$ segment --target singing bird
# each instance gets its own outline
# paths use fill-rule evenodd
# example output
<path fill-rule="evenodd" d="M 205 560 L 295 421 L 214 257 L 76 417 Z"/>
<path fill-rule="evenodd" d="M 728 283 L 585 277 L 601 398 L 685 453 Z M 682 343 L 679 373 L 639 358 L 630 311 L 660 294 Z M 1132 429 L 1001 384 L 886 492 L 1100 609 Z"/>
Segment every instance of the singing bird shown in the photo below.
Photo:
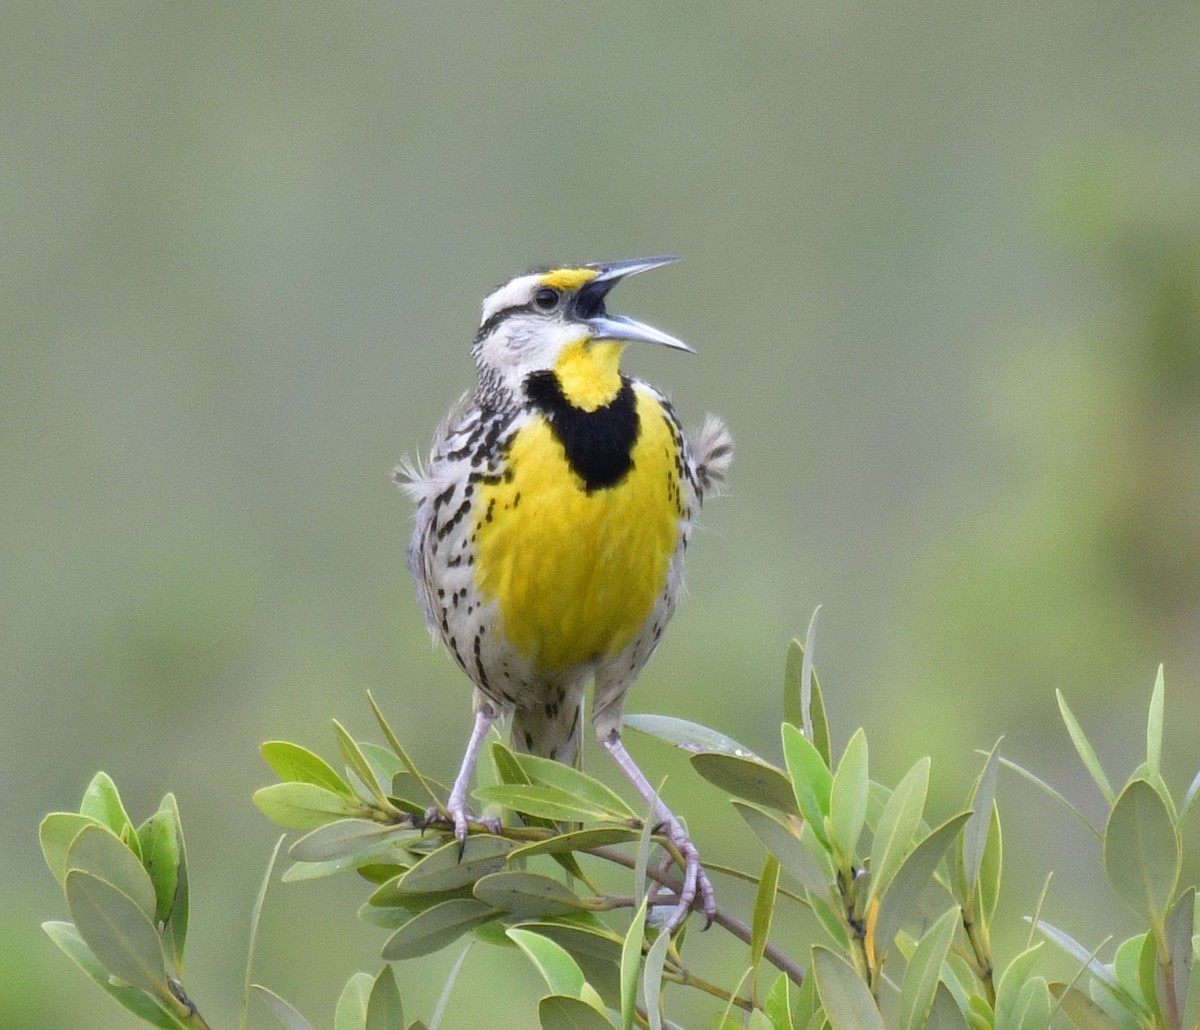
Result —
<path fill-rule="evenodd" d="M 671 930 L 681 925 L 697 897 L 710 921 L 716 910 L 711 885 L 683 825 L 661 801 L 622 743 L 621 728 L 627 691 L 658 644 L 681 594 L 685 550 L 702 501 L 723 483 L 732 458 L 732 440 L 722 420 L 710 414 L 697 432 L 685 433 L 664 394 L 620 370 L 626 343 L 651 343 L 691 352 L 692 347 L 656 328 L 605 309 L 609 291 L 624 278 L 674 261 L 673 256 L 644 259 L 540 268 L 515 276 L 487 295 L 472 349 L 478 380 L 438 428 L 427 461 L 399 465 L 395 479 L 416 503 L 415 527 L 407 558 L 429 626 L 474 684 L 474 727 L 445 808 L 462 842 L 474 817 L 467 801 L 470 778 L 487 732 L 498 718 L 511 714 L 511 741 L 515 749 L 569 763 L 579 756 L 584 690 L 594 680 L 591 721 L 597 738 L 649 806 L 684 860 L 682 887 L 666 922 Z"/>

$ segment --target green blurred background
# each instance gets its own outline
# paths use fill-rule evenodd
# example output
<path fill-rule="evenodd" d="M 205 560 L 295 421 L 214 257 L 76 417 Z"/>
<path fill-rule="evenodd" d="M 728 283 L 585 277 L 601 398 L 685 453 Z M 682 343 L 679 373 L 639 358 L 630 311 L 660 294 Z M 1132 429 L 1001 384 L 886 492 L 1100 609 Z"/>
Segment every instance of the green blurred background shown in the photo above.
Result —
<path fill-rule="evenodd" d="M 1058 720 L 1052 690 L 1064 689 L 1118 780 L 1136 763 L 1156 663 L 1168 663 L 1168 777 L 1178 790 L 1198 765 L 1200 576 L 1200 5 L 1082 0 L 988 4 L 382 3 L 10 3 L 0 12 L 1 442 L 0 715 L 0 1027 L 129 1027 L 134 1023 L 55 951 L 37 923 L 67 913 L 34 839 L 43 812 L 74 807 L 96 768 L 114 775 L 137 822 L 174 789 L 189 833 L 194 895 L 188 983 L 213 1025 L 234 1025 L 250 905 L 276 831 L 250 805 L 251 789 L 272 780 L 256 746 L 280 736 L 331 752 L 330 717 L 372 735 L 364 691 L 371 688 L 429 773 L 451 777 L 468 727 L 468 686 L 429 644 L 403 563 L 409 508 L 387 479 L 392 463 L 425 447 L 437 420 L 473 377 L 468 348 L 483 293 L 528 265 L 678 252 L 686 260 L 620 288 L 612 304 L 692 342 L 697 358 L 643 348 L 626 365 L 669 391 L 686 420 L 724 413 L 739 443 L 730 496 L 710 506 L 691 554 L 690 595 L 629 706 L 709 722 L 776 760 L 783 647 L 822 604 L 817 656 L 839 748 L 856 725 L 867 727 L 876 777 L 893 782 L 919 755 L 933 753 L 937 818 L 961 806 L 981 748 L 995 742 L 1098 813 Z M 345 976 L 376 965 L 383 934 L 356 921 L 357 885 L 278 886 L 269 896 L 257 975 L 326 1027 Z M 1000 784 L 1010 869 L 1002 951 L 1022 936 L 1045 868 L 1057 869 L 1045 915 L 1093 944 L 1125 918 L 1083 899 L 1106 897 L 1093 840 L 1037 793 L 1010 777 Z M 715 859 L 759 861 L 734 818 L 663 745 L 637 737 L 631 744 Z M 477 946 L 462 983 L 501 982 L 513 1026 L 531 1019 L 539 983 L 518 961 Z M 450 952 L 397 970 L 412 1015 L 430 1013 Z M 743 958 L 706 934 L 710 978 L 736 980 Z M 455 995 L 447 1025 L 470 1025 L 476 1002 L 495 1012 L 496 990 Z M 707 1003 L 677 1016 L 701 1023 Z"/>

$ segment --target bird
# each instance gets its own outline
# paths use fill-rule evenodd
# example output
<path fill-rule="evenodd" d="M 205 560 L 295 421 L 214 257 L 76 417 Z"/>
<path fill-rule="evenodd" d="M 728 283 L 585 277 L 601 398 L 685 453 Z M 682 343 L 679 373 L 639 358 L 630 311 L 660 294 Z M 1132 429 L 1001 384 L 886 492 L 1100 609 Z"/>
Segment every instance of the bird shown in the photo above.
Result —
<path fill-rule="evenodd" d="M 444 809 L 430 809 L 425 821 L 449 818 L 462 847 L 472 823 L 496 831 L 498 823 L 476 819 L 467 803 L 470 780 L 487 733 L 497 720 L 511 715 L 510 741 L 516 750 L 573 764 L 579 760 L 586 687 L 594 682 L 590 722 L 598 740 L 652 811 L 657 826 L 683 858 L 682 883 L 664 925 L 673 932 L 698 900 L 710 924 L 716 912 L 713 890 L 694 843 L 625 748 L 621 732 L 626 693 L 657 646 L 682 592 L 684 556 L 702 502 L 723 486 L 733 456 L 732 438 L 723 420 L 710 414 L 696 431 L 686 434 L 664 393 L 620 370 L 626 344 L 644 343 L 695 353 L 686 342 L 631 317 L 607 313 L 606 302 L 613 287 L 627 278 L 678 259 L 661 256 L 622 261 L 540 267 L 511 277 L 486 296 L 472 348 L 478 380 L 441 422 L 426 460 L 402 461 L 393 476 L 416 506 L 408 562 L 430 629 L 473 683 L 473 731 Z"/>

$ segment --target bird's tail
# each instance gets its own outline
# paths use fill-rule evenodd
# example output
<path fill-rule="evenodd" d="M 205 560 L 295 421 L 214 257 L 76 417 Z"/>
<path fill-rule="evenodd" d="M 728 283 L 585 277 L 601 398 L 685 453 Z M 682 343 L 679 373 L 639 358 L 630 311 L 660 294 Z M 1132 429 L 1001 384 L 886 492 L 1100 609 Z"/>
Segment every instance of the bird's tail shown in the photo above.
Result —
<path fill-rule="evenodd" d="M 690 435 L 689 440 L 696 466 L 699 491 L 702 500 L 713 493 L 721 493 L 733 455 L 733 440 L 724 422 L 717 416 L 709 414 L 698 431 Z"/>
<path fill-rule="evenodd" d="M 582 729 L 582 697 L 567 696 L 561 703 L 529 708 L 515 708 L 511 728 L 511 744 L 514 750 L 556 760 L 568 764 L 578 766 L 581 755 Z"/>

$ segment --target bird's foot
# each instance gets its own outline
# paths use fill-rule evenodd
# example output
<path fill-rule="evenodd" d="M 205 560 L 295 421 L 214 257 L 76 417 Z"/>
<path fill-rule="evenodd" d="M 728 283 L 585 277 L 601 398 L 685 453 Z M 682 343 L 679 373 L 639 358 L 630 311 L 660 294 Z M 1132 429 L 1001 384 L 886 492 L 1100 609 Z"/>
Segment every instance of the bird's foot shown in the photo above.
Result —
<path fill-rule="evenodd" d="M 712 924 L 717 912 L 713 887 L 700 862 L 699 852 L 688 836 L 681 823 L 672 815 L 663 825 L 666 836 L 678 851 L 683 860 L 683 881 L 673 909 L 663 927 L 671 934 L 680 927 L 699 898 L 700 906 L 706 917 L 705 930 Z"/>
<path fill-rule="evenodd" d="M 501 831 L 501 821 L 493 816 L 476 816 L 469 809 L 464 798 L 456 798 L 452 795 L 443 809 L 433 805 L 424 812 L 423 826 L 440 823 L 450 823 L 453 827 L 454 835 L 460 843 L 460 852 L 464 847 L 472 824 L 483 828 L 485 832 L 498 835 Z"/>

